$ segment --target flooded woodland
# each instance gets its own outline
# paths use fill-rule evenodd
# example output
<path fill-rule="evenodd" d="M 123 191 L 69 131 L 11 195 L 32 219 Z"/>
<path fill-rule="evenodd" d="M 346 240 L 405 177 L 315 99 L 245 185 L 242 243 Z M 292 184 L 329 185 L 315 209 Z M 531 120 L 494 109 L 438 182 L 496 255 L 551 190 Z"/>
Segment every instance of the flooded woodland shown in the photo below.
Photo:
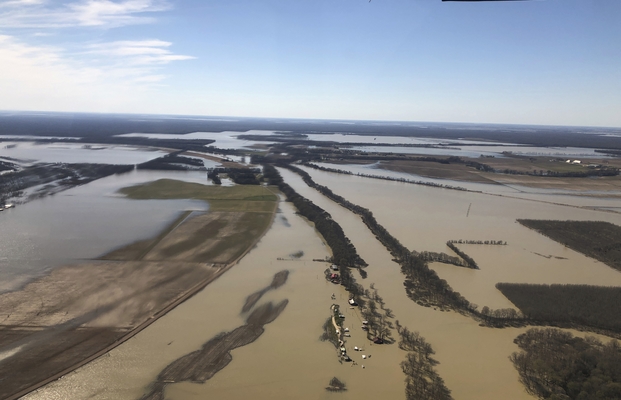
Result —
<path fill-rule="evenodd" d="M 160 215 L 150 222 L 130 223 L 122 236 L 116 238 L 107 229 L 104 242 L 75 253 L 51 251 L 35 233 L 36 222 L 22 234 L 33 243 L 29 254 L 22 256 L 16 250 L 0 261 L 16 271 L 20 260 L 38 254 L 39 259 L 49 258 L 45 272 L 82 258 L 93 259 L 108 253 L 107 261 L 122 254 L 122 262 L 153 262 L 202 263 L 210 242 L 188 244 L 231 225 L 254 224 L 227 212 L 262 213 L 260 225 L 246 246 L 235 247 L 234 257 L 220 251 L 210 266 L 217 278 L 118 346 L 78 368 L 24 396 L 28 400 L 79 398 L 108 399 L 261 399 L 284 398 L 315 399 L 405 399 L 405 377 L 401 364 L 409 353 L 399 348 L 396 324 L 419 333 L 433 349 L 434 368 L 455 399 L 530 399 L 509 356 L 520 349 L 513 340 L 529 330 L 529 326 L 492 328 L 463 313 L 419 305 L 407 296 L 400 265 L 357 215 L 307 185 L 299 174 L 278 166 L 280 175 L 296 192 L 330 214 L 367 264 L 363 276 L 352 268 L 352 275 L 364 289 L 376 290 L 389 310 L 391 344 L 374 344 L 363 329 L 362 309 L 350 305 L 348 291 L 325 278 L 333 251 L 311 223 L 274 187 L 256 187 L 270 193 L 244 193 L 242 199 L 256 202 L 238 209 L 237 197 L 216 197 L 188 195 L 124 198 L 118 191 L 129 186 L 174 179 L 188 183 L 208 183 L 199 172 L 138 172 L 102 179 L 52 198 L 38 199 L 8 212 L 30 210 L 34 213 L 62 209 L 62 199 L 104 198 L 111 212 L 125 204 L 139 213 L 141 204 L 153 204 Z M 446 243 L 451 241 L 476 262 L 478 269 L 431 261 L 428 266 L 453 289 L 479 308 L 501 309 L 516 308 L 496 287 L 496 283 L 574 284 L 621 287 L 620 272 L 515 222 L 519 219 L 605 221 L 621 226 L 621 219 L 614 193 L 541 189 L 530 186 L 489 184 L 427 178 L 351 164 L 337 167 L 355 174 L 327 172 L 299 165 L 318 184 L 372 212 L 377 221 L 410 251 L 454 254 Z M 342 326 L 347 328 L 342 346 L 319 339 L 336 303 L 343 315 Z M 4 272 L 14 283 L 3 288 L 9 295 L 34 279 L 46 279 L 39 262 L 30 261 L 26 268 L 31 280 Z M 461 185 L 466 191 L 354 175 L 360 172 Z M 255 205 L 271 193 L 277 197 L 275 215 L 269 220 L 272 205 Z M 578 337 L 594 336 L 605 342 L 611 339 L 601 334 L 565 329 Z M 334 377 L 345 384 L 345 390 L 334 392 L 325 389 Z M 0 352 L 0 364 L 19 353 L 20 349 Z M 18 226 L 17 214 L 6 214 L 8 223 Z M 219 239 L 230 249 L 240 239 Z M 343 362 L 341 346 L 353 361 Z M 182 221 L 180 228 L 165 228 L 175 221 Z M 116 224 L 122 224 L 123 214 L 118 214 Z M 173 232 L 159 238 L 161 230 Z M 235 143 L 234 135 L 225 138 Z"/>

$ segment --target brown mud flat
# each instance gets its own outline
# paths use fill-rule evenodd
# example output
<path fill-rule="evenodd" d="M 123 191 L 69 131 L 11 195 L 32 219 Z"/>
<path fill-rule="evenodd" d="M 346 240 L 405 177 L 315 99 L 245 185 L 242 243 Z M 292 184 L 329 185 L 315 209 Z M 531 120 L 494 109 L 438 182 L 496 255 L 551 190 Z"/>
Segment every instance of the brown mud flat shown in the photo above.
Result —
<path fill-rule="evenodd" d="M 621 192 L 621 176 L 583 177 L 556 177 L 529 175 L 520 175 L 479 171 L 474 168 L 458 163 L 443 164 L 436 162 L 409 160 L 384 160 L 380 157 L 375 158 L 369 157 L 365 160 L 353 159 L 335 160 L 331 159 L 327 162 L 334 164 L 352 164 L 367 165 L 379 162 L 378 168 L 388 170 L 438 179 L 445 179 L 477 183 L 509 185 L 519 185 L 535 188 L 579 191 L 594 191 L 611 192 L 600 194 L 588 194 L 594 197 L 616 197 L 614 192 Z M 550 169 L 559 172 L 583 172 L 587 167 L 559 162 L 550 162 L 550 157 L 530 157 L 537 160 L 533 162 L 528 158 L 519 158 L 487 158 L 483 160 L 475 158 L 461 158 L 465 161 L 481 162 L 499 170 L 509 169 L 526 173 Z M 592 159 L 591 162 L 612 167 L 621 167 L 621 161 L 614 159 Z M 418 157 L 425 157 L 421 153 Z"/>
<path fill-rule="evenodd" d="M 237 258 L 264 232 L 271 222 L 273 216 L 269 213 L 235 212 L 214 211 L 190 218 L 153 247 L 144 259 L 153 261 L 166 260 L 193 262 L 207 262 L 226 264 Z"/>
<path fill-rule="evenodd" d="M 29 343 L 23 348 L 16 348 L 19 352 L 19 357 L 7 357 L 0 361 L 0 399 L 16 398 L 20 396 L 12 397 L 37 382 L 43 381 L 51 375 L 63 371 L 72 366 L 79 360 L 92 356 L 100 349 L 122 338 L 128 332 L 124 329 L 106 328 L 77 328 L 45 334 L 45 342 Z M 34 329 L 11 328 L 3 327 L 0 331 L 0 344 L 3 348 L 9 342 L 27 342 L 29 337 L 45 332 L 45 327 Z"/>
<path fill-rule="evenodd" d="M 541 171 L 549 171 L 562 173 L 571 172 L 583 172 L 587 167 L 585 165 L 599 165 L 618 168 L 621 167 L 621 160 L 613 158 L 585 158 L 573 156 L 560 157 L 556 156 L 535 156 L 509 155 L 505 154 L 504 157 L 490 157 L 481 159 L 473 158 L 469 159 L 473 161 L 481 162 L 497 170 L 510 170 L 528 173 L 538 173 Z M 575 160 L 576 159 L 582 160 L 583 164 L 566 163 L 567 159 Z"/>
<path fill-rule="evenodd" d="M 0 298 L 0 315 L 5 316 L 0 323 L 0 398 L 9 398 L 49 378 L 61 373 L 120 340 L 144 324 L 154 319 L 161 310 L 190 293 L 197 287 L 202 287 L 219 275 L 220 269 L 198 264 L 179 263 L 127 262 L 95 262 L 86 264 L 58 268 L 48 275 L 25 286 L 23 290 L 4 294 Z"/>
<path fill-rule="evenodd" d="M 140 400 L 165 400 L 165 386 L 173 383 L 184 382 L 203 383 L 210 379 L 219 371 L 226 367 L 233 359 L 230 352 L 236 348 L 250 344 L 260 337 L 264 331 L 263 326 L 272 322 L 279 316 L 288 304 L 286 299 L 277 304 L 267 303 L 255 309 L 246 320 L 246 324 L 229 332 L 220 334 L 203 345 L 201 349 L 188 354 L 176 360 L 167 366 L 158 376 L 155 382 L 151 385 L 150 392 L 144 395 Z"/>
<path fill-rule="evenodd" d="M 246 212 L 244 206 L 238 211 L 215 211 L 208 213 L 181 213 L 179 218 L 153 239 L 137 242 L 103 256 L 103 261 L 94 261 L 55 269 L 48 275 L 30 283 L 21 290 L 0 295 L 0 398 L 17 398 L 85 364 L 129 339 L 170 310 L 196 293 L 230 268 L 254 246 L 271 225 L 278 202 L 248 200 L 243 197 L 259 193 L 259 200 L 275 197 L 268 189 L 239 187 L 234 192 L 218 189 L 222 196 L 242 196 L 238 203 L 266 203 L 264 212 Z M 183 184 L 175 181 L 167 181 L 165 187 L 170 189 Z M 194 191 L 206 190 L 200 185 L 191 187 Z"/>
<path fill-rule="evenodd" d="M 481 175 L 502 184 L 509 185 L 518 185 L 542 189 L 572 190 L 577 192 L 584 191 L 593 191 L 612 192 L 609 194 L 593 194 L 589 193 L 589 197 L 615 197 L 613 193 L 621 191 L 621 176 L 587 177 L 553 177 L 539 176 L 486 173 L 482 172 Z"/>

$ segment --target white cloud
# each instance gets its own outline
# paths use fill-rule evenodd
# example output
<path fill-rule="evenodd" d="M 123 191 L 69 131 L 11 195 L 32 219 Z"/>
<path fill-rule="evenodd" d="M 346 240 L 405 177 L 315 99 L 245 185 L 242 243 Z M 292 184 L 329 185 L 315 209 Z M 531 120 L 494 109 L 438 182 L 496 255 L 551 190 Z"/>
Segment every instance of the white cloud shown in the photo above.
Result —
<path fill-rule="evenodd" d="M 0 7 L 10 7 L 23 6 L 41 4 L 45 2 L 45 0 L 10 0 L 8 1 L 1 1 L 0 3 Z"/>
<path fill-rule="evenodd" d="M 170 8 L 169 4 L 162 0 L 123 0 L 119 1 L 105 0 L 82 0 L 55 5 L 45 0 L 8 0 L 0 3 L 0 28 L 34 28 L 38 29 L 75 27 L 79 26 L 88 27 L 117 27 L 127 25 L 154 22 L 153 18 L 144 14 L 164 11 Z"/>
<path fill-rule="evenodd" d="M 189 57 L 172 54 L 168 49 L 171 43 L 156 40 L 129 42 L 116 42 L 100 45 L 98 49 L 107 58 L 105 62 L 72 54 L 58 47 L 36 46 L 29 45 L 7 35 L 0 35 L 0 87 L 2 91 L 0 98 L 0 109 L 35 109 L 46 110 L 52 107 L 57 110 L 99 110 L 103 111 L 120 110 L 150 99 L 156 95 L 154 91 L 166 77 L 161 71 L 161 64 L 179 59 L 185 59 Z M 150 63 L 140 59 L 147 56 L 156 60 Z M 125 49 L 133 49 L 133 53 L 127 50 L 128 55 L 124 55 Z M 149 54 L 153 50 L 157 54 Z"/>
<path fill-rule="evenodd" d="M 122 59 L 124 63 L 134 65 L 144 65 L 165 64 L 174 61 L 193 59 L 193 56 L 178 55 L 171 53 L 168 49 L 173 43 L 157 40 L 144 40 L 142 41 L 119 41 L 97 44 L 89 46 L 88 54 L 101 55 Z"/>

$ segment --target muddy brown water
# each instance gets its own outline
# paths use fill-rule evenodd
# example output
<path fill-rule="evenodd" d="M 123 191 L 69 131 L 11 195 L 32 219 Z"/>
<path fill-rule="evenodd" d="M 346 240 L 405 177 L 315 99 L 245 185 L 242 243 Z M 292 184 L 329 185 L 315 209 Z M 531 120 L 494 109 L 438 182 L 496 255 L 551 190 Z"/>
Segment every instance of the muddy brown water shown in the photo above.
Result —
<path fill-rule="evenodd" d="M 338 396 L 343 399 L 404 398 L 404 376 L 399 366 L 406 354 L 395 345 L 371 345 L 359 328 L 361 321 L 357 311 L 346 306 L 347 295 L 340 287 L 324 281 L 323 272 L 327 264 L 310 261 L 328 255 L 329 251 L 307 222 L 295 214 L 290 204 L 280 203 L 281 210 L 272 227 L 253 250 L 234 267 L 204 290 L 107 355 L 26 397 L 32 399 L 92 398 L 99 399 L 138 399 L 166 366 L 175 360 L 199 349 L 220 332 L 231 331 L 244 324 L 246 314 L 239 314 L 248 296 L 268 286 L 276 272 L 290 270 L 287 282 L 279 288 L 265 292 L 256 305 L 288 299 L 288 306 L 254 343 L 233 350 L 231 363 L 204 383 L 185 382 L 166 385 L 165 398 L 182 400 L 211 398 L 246 399 L 298 398 L 303 399 L 326 399 Z M 512 306 L 494 287 L 495 282 L 583 283 L 621 285 L 621 273 L 570 250 L 514 222 L 516 218 L 601 219 L 621 224 L 613 214 L 479 194 L 459 192 L 327 173 L 309 170 L 315 180 L 354 202 L 372 210 L 379 222 L 411 249 L 450 252 L 444 244 L 448 239 L 507 240 L 508 246 L 460 245 L 462 249 L 480 263 L 480 271 L 433 263 L 433 268 L 457 290 L 477 304 L 496 308 Z M 421 333 L 436 351 L 437 370 L 456 399 L 531 399 L 518 380 L 518 375 L 507 357 L 517 349 L 512 340 L 527 329 L 495 329 L 481 327 L 469 317 L 418 306 L 406 296 L 399 266 L 356 216 L 306 186 L 298 176 L 282 169 L 284 179 L 299 192 L 332 214 L 367 262 L 368 280 L 359 280 L 366 288 L 372 282 L 402 325 Z M 329 307 L 334 302 L 340 304 L 352 333 L 345 346 L 358 365 L 339 364 L 333 345 L 318 340 L 322 325 L 330 315 Z M 345 393 L 330 393 L 324 390 L 333 375 L 345 382 L 348 389 Z M 291 260 L 288 255 L 303 250 L 302 260 Z M 354 346 L 364 347 L 363 353 L 353 351 Z M 546 258 L 534 253 L 567 258 Z M 467 207 L 472 203 L 470 214 L 466 217 Z M 336 302 L 330 299 L 332 292 L 337 296 Z M 362 354 L 373 356 L 363 361 Z"/>
<path fill-rule="evenodd" d="M 307 169 L 317 182 L 328 186 L 338 194 L 372 210 L 379 222 L 411 249 L 419 250 L 446 251 L 445 241 L 451 239 L 502 239 L 508 242 L 508 246 L 462 246 L 481 266 L 481 270 L 475 271 L 442 264 L 434 266 L 440 275 L 473 302 L 498 308 L 512 305 L 493 286 L 498 281 L 561 283 L 586 283 L 606 285 L 621 285 L 621 274 L 602 263 L 589 259 L 515 223 L 515 218 L 608 219 L 610 214 L 598 212 L 465 192 L 454 191 L 332 174 Z M 456 399 L 507 398 L 527 398 L 508 357 L 516 348 L 512 340 L 525 329 L 495 329 L 479 327 L 474 320 L 452 313 L 445 313 L 418 306 L 406 297 L 402 286 L 403 278 L 391 257 L 356 216 L 305 186 L 298 176 L 288 171 L 280 170 L 287 182 L 299 192 L 330 212 L 368 263 L 369 281 L 374 281 L 379 291 L 402 324 L 420 332 L 434 346 L 439 363 L 438 370 Z M 568 260 L 539 257 L 535 253 L 562 256 Z M 470 202 L 473 206 L 467 219 L 466 214 Z"/>
<path fill-rule="evenodd" d="M 482 307 L 501 308 L 512 306 L 493 286 L 498 282 L 584 284 L 612 286 L 621 286 L 621 273 L 596 260 L 591 259 L 515 222 L 517 218 L 571 220 L 603 220 L 621 225 L 621 215 L 612 213 L 504 197 L 442 189 L 328 173 L 306 168 L 318 183 L 328 186 L 336 193 L 372 211 L 378 222 L 410 249 L 418 251 L 430 251 L 452 253 L 445 244 L 449 240 L 500 240 L 508 242 L 507 246 L 477 245 L 457 245 L 480 265 L 480 270 L 471 270 L 439 263 L 431 264 L 440 276 L 468 299 Z M 539 197 L 552 202 L 554 197 L 546 194 Z M 581 198 L 586 206 L 592 201 L 588 198 Z M 306 190 L 307 194 L 316 196 L 312 190 Z M 335 208 L 342 215 L 342 208 Z"/>
<path fill-rule="evenodd" d="M 255 343 L 231 351 L 233 359 L 229 365 L 204 384 L 184 383 L 169 385 L 166 391 L 167 398 L 186 398 L 211 396 L 232 398 L 265 395 L 261 398 L 272 398 L 270 393 L 283 393 L 283 398 L 321 398 L 330 379 L 336 375 L 353 387 L 351 392 L 361 394 L 364 387 L 354 390 L 355 384 L 347 375 L 356 373 L 362 382 L 368 369 L 348 369 L 337 361 L 335 348 L 329 343 L 319 341 L 324 321 L 330 316 L 331 294 L 335 292 L 344 309 L 347 297 L 340 287 L 324 281 L 323 271 L 329 264 L 311 261 L 329 256 L 328 250 L 310 225 L 294 213 L 290 203 L 281 203 L 282 214 L 276 219 L 273 226 L 253 250 L 234 267 L 204 290 L 166 315 L 130 340 L 99 359 L 26 397 L 30 399 L 94 398 L 99 399 L 136 399 L 141 397 L 160 372 L 173 361 L 200 348 L 220 332 L 231 331 L 244 324 L 247 315 L 240 313 L 247 296 L 271 284 L 275 273 L 286 269 L 290 272 L 286 283 L 266 293 L 258 302 L 255 308 L 270 301 L 276 303 L 288 298 L 288 306 L 277 319 L 265 327 L 265 332 Z M 403 393 L 402 376 L 399 372 L 391 382 L 396 383 L 395 395 Z M 300 250 L 305 251 L 302 259 L 277 261 Z"/>

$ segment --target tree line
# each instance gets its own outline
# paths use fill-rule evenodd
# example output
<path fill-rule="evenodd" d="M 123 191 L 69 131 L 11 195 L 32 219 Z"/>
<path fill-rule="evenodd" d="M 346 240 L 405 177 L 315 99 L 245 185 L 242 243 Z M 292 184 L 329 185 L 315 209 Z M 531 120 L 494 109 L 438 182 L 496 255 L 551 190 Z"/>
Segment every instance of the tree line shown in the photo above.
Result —
<path fill-rule="evenodd" d="M 448 243 L 459 244 L 467 244 L 488 245 L 507 245 L 507 241 L 497 240 L 484 240 L 486 241 L 478 240 L 465 240 L 459 239 L 457 240 L 449 240 Z"/>
<path fill-rule="evenodd" d="M 446 281 L 440 278 L 434 270 L 430 269 L 424 259 L 418 255 L 410 251 L 404 246 L 381 225 L 377 221 L 370 210 L 357 205 L 334 193 L 330 189 L 315 182 L 305 170 L 286 164 L 285 167 L 299 174 L 307 185 L 314 188 L 330 199 L 360 216 L 363 222 L 386 248 L 401 266 L 402 273 L 406 276 L 405 285 L 408 296 L 417 303 L 424 306 L 431 306 L 463 312 L 473 312 L 476 308 L 457 292 L 452 289 Z"/>
<path fill-rule="evenodd" d="M 586 326 L 603 331 L 621 333 L 621 288 L 585 285 L 543 284 L 531 284 L 499 283 L 495 286 L 514 304 L 519 308 L 527 319 L 534 323 L 547 324 L 555 324 L 570 327 Z"/>
<path fill-rule="evenodd" d="M 463 187 L 457 186 L 417 180 L 413 180 L 404 178 L 400 178 L 388 176 L 378 175 L 359 173 L 354 173 L 350 171 L 343 170 L 320 166 L 312 163 L 305 163 L 304 165 L 309 167 L 315 169 L 323 171 L 357 176 L 369 178 L 413 184 L 434 187 L 453 190 L 476 192 L 477 191 L 472 191 Z"/>
<path fill-rule="evenodd" d="M 430 268 L 422 253 L 411 252 L 404 246 L 381 225 L 377 221 L 370 210 L 357 205 L 334 193 L 327 187 L 317 184 L 307 172 L 291 165 L 286 165 L 287 168 L 299 174 L 307 185 L 316 189 L 325 196 L 358 215 L 369 229 L 391 254 L 396 262 L 401 266 L 401 271 L 405 277 L 404 284 L 408 297 L 419 305 L 427 307 L 436 307 L 442 310 L 451 310 L 471 316 L 477 320 L 494 327 L 519 326 L 529 323 L 523 315 L 512 309 L 492 310 L 485 308 L 485 314 L 478 310 L 478 306 L 471 303 L 458 292 L 454 291 L 446 280 L 440 278 L 434 270 Z"/>
<path fill-rule="evenodd" d="M 211 168 L 207 169 L 208 179 L 212 179 L 215 184 L 221 184 L 221 180 L 218 174 L 226 174 L 235 184 L 252 185 L 259 185 L 260 183 L 258 176 L 261 172 L 261 168 L 229 168 L 220 167 L 216 168 Z"/>
<path fill-rule="evenodd" d="M 136 169 L 159 170 L 181 170 L 200 169 L 204 169 L 204 163 L 202 160 L 195 158 L 180 156 L 178 151 L 137 165 Z"/>
<path fill-rule="evenodd" d="M 402 370 L 406 376 L 406 400 L 452 400 L 451 392 L 445 385 L 444 381 L 438 374 L 434 368 L 438 363 L 432 356 L 435 353 L 430 344 L 417 332 L 413 332 L 402 326 L 396 320 L 396 326 L 400 337 L 399 348 L 408 352 L 406 358 L 401 364 Z"/>
<path fill-rule="evenodd" d="M 0 172 L 7 171 L 14 171 L 18 170 L 18 166 L 15 164 L 7 162 L 1 161 L 0 162 Z"/>
<path fill-rule="evenodd" d="M 110 175 L 128 172 L 134 169 L 134 165 L 84 164 L 70 164 L 56 163 L 54 164 L 37 164 L 13 172 L 0 175 L 0 201 L 3 203 L 10 198 L 19 197 L 23 195 L 25 189 L 35 186 L 55 182 L 58 187 L 56 191 L 64 190 L 79 185 L 85 184 Z M 45 195 L 46 191 L 31 194 L 29 198 Z"/>
<path fill-rule="evenodd" d="M 621 227 L 611 223 L 603 221 L 573 221 L 539 220 L 518 219 L 517 222 L 546 236 L 574 250 L 604 263 L 611 267 L 621 271 Z"/>
<path fill-rule="evenodd" d="M 418 254 L 420 258 L 427 262 L 440 262 L 445 264 L 449 264 L 461 267 L 469 267 L 469 265 L 462 259 L 458 257 L 452 256 L 445 253 L 440 253 L 428 251 L 423 251 Z"/>
<path fill-rule="evenodd" d="M 479 269 L 479 267 L 475 260 L 469 256 L 464 252 L 458 248 L 455 244 L 450 241 L 446 243 L 449 248 L 450 248 L 464 260 L 468 268 L 475 269 Z"/>
<path fill-rule="evenodd" d="M 605 344 L 593 337 L 580 338 L 559 329 L 546 328 L 548 329 L 531 329 L 517 337 L 515 342 L 522 351 L 513 353 L 510 357 L 528 393 L 541 399 L 558 400 L 605 400 L 621 398 L 621 347 L 615 339 Z"/>
<path fill-rule="evenodd" d="M 370 289 L 365 290 L 366 304 L 361 313 L 363 317 L 367 322 L 367 337 L 369 340 L 380 339 L 382 343 L 392 344 L 394 341 L 391 330 L 394 326 L 391 320 L 395 317 L 394 316 L 391 309 L 386 308 L 385 302 L 378 292 L 373 283 L 369 285 Z"/>
<path fill-rule="evenodd" d="M 341 283 L 346 289 L 355 299 L 357 303 L 364 304 L 364 289 L 361 285 L 357 283 L 351 272 L 350 267 L 357 268 L 364 279 L 367 275 L 363 268 L 368 265 L 357 252 L 354 246 L 344 233 L 340 225 L 332 219 L 331 215 L 324 210 L 296 192 L 292 187 L 285 183 L 277 169 L 272 164 L 265 164 L 263 170 L 263 176 L 268 182 L 268 184 L 277 186 L 293 204 L 301 215 L 315 224 L 315 227 L 325 240 L 332 251 L 332 258 L 330 261 L 339 266 Z"/>
<path fill-rule="evenodd" d="M 567 178 L 567 177 L 572 178 L 600 177 L 607 176 L 619 176 L 619 169 L 608 167 L 601 167 L 599 168 L 590 168 L 579 171 L 566 171 L 562 172 L 549 170 L 529 171 L 506 169 L 494 169 L 493 172 L 506 174 L 517 175 L 542 176 L 552 177 Z"/>
<path fill-rule="evenodd" d="M 479 311 L 477 305 L 471 303 L 458 292 L 454 291 L 446 281 L 440 278 L 434 270 L 430 268 L 424 258 L 419 254 L 410 251 L 404 246 L 381 225 L 377 221 L 370 210 L 357 205 L 332 192 L 329 188 L 316 183 L 307 172 L 291 165 L 284 166 L 299 174 L 307 185 L 314 188 L 330 199 L 360 216 L 365 224 L 391 254 L 400 266 L 405 278 L 404 284 L 408 297 L 421 306 L 436 307 L 442 310 L 452 310 L 468 315 L 491 327 L 522 326 L 529 324 L 568 324 L 571 320 L 571 326 L 588 329 L 596 331 L 601 330 L 621 332 L 621 328 L 608 324 L 604 326 L 592 319 L 582 319 L 576 320 L 570 309 L 566 308 L 556 313 L 548 313 L 539 317 L 525 311 L 524 306 L 502 289 L 504 285 L 517 285 L 515 284 L 498 284 L 497 288 L 522 311 L 522 313 L 510 308 L 495 310 L 484 307 Z M 611 288 L 607 295 L 599 298 L 594 302 L 594 308 L 599 304 L 607 304 L 608 306 L 600 308 L 599 312 L 605 312 L 611 316 L 616 312 L 616 317 L 609 320 L 614 321 L 621 319 L 621 309 L 617 308 L 613 310 L 606 307 L 621 307 L 621 299 L 613 296 L 615 289 L 621 297 L 621 288 Z M 573 296 L 573 300 L 593 298 L 589 295 L 577 296 L 575 292 L 566 298 Z M 543 301 L 534 302 L 533 308 L 544 305 Z M 522 298 L 533 298 L 527 295 Z M 606 318 L 598 318 L 598 322 Z"/>

